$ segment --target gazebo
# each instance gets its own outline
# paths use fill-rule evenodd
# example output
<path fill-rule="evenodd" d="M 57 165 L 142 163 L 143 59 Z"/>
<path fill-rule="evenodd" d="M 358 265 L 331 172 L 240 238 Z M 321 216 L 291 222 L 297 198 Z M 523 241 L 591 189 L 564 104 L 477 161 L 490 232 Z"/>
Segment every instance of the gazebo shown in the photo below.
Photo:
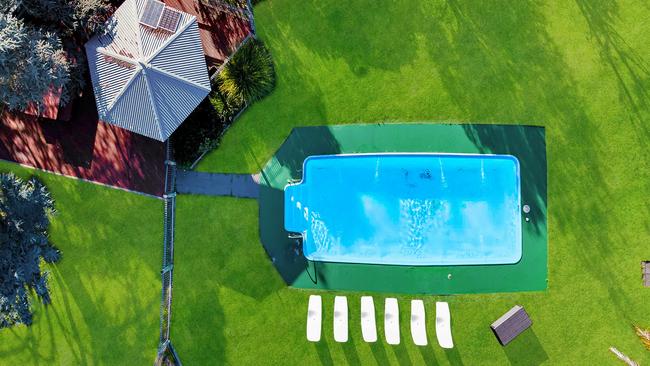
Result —
<path fill-rule="evenodd" d="M 104 121 L 145 136 L 164 142 L 206 96 L 210 91 L 210 82 L 195 16 L 167 7 L 164 3 L 154 0 L 126 0 L 108 21 L 104 32 L 93 37 L 85 45 L 99 118 Z"/>

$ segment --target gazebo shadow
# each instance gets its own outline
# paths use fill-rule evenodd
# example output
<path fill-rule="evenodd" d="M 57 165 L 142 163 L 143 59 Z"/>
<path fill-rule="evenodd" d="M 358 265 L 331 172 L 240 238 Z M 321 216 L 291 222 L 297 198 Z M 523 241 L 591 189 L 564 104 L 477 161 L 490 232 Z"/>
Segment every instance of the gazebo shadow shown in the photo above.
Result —
<path fill-rule="evenodd" d="M 80 100 L 76 100 L 69 121 L 56 121 L 39 118 L 19 112 L 3 111 L 0 115 L 0 159 L 11 161 L 37 168 L 118 187 L 154 195 L 162 195 L 164 171 L 164 144 L 99 120 L 92 88 L 89 84 Z"/>
<path fill-rule="evenodd" d="M 54 121 L 46 120 L 41 122 L 44 138 L 47 143 L 59 146 L 62 156 L 64 162 L 76 167 L 90 168 L 93 158 L 93 152 L 99 121 L 92 90 L 88 87 L 81 98 L 75 101 L 70 121 Z"/>

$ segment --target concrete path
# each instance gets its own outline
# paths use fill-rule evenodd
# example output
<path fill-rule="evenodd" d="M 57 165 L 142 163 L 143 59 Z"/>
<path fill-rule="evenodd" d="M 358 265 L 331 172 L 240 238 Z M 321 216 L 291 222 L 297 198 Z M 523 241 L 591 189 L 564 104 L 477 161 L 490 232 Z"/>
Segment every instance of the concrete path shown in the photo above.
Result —
<path fill-rule="evenodd" d="M 228 196 L 246 198 L 258 198 L 259 194 L 259 180 L 258 175 L 240 174 L 207 173 L 203 172 L 178 170 L 176 180 L 176 191 L 181 194 L 198 194 L 218 196 Z"/>

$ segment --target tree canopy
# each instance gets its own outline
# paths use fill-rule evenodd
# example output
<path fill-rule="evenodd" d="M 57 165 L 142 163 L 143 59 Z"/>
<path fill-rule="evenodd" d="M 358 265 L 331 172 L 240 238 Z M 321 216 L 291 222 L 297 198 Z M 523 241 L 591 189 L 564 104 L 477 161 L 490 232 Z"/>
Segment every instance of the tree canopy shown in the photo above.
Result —
<path fill-rule="evenodd" d="M 11 109 L 25 109 L 31 101 L 40 101 L 45 93 L 51 88 L 62 90 L 62 98 L 65 102 L 69 97 L 66 86 L 69 80 L 70 67 L 64 51 L 57 36 L 52 33 L 43 33 L 36 29 L 26 27 L 23 21 L 7 14 L 0 14 L 0 99 Z"/>
<path fill-rule="evenodd" d="M 39 103 L 50 88 L 61 92 L 61 104 L 67 103 L 72 95 L 78 94 L 85 85 L 86 60 L 83 45 L 94 33 L 101 29 L 112 10 L 112 6 L 105 0 L 2 0 L 0 4 L 0 102 L 13 110 L 24 110 L 30 102 Z"/>
<path fill-rule="evenodd" d="M 32 291 L 46 306 L 51 301 L 47 284 L 48 272 L 42 272 L 41 261 L 52 263 L 57 262 L 61 256 L 60 252 L 48 239 L 49 217 L 55 213 L 54 202 L 45 186 L 36 177 L 25 181 L 11 174 L 0 174 L 0 328 L 8 327 L 18 324 L 32 324 L 29 296 Z"/>

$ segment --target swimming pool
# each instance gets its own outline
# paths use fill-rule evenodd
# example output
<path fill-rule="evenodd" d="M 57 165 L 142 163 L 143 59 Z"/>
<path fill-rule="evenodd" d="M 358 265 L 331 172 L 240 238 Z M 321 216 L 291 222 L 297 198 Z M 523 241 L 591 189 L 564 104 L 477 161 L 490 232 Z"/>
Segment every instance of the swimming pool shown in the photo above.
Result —
<path fill-rule="evenodd" d="M 510 264 L 519 262 L 522 254 L 519 161 L 509 155 L 447 154 L 354 154 L 340 155 L 309 156 L 303 163 L 303 181 L 285 186 L 285 230 L 303 235 L 303 253 L 307 259 L 315 261 L 398 265 L 451 265 Z"/>

